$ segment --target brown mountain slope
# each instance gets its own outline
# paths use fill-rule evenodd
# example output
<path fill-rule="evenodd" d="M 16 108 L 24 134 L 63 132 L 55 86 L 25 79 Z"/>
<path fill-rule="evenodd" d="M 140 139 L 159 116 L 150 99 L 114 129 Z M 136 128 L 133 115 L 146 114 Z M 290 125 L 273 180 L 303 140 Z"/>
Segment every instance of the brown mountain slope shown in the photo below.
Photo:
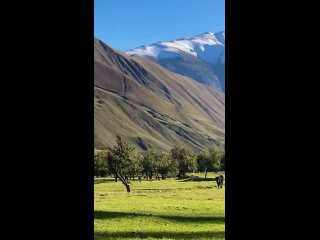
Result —
<path fill-rule="evenodd" d="M 109 47 L 95 38 L 94 48 L 95 116 L 95 147 L 101 148 L 109 144 L 117 133 L 129 142 L 141 149 L 156 148 L 167 149 L 176 144 L 198 151 L 208 148 L 218 137 L 224 138 L 224 94 L 209 88 L 191 79 L 169 71 L 157 64 L 135 55 L 130 56 Z"/>

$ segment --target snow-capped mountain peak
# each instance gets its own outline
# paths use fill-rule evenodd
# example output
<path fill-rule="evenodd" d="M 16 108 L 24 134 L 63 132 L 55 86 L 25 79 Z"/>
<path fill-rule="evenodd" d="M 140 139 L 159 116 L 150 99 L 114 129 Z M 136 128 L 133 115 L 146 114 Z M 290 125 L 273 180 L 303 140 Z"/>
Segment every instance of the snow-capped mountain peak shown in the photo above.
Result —
<path fill-rule="evenodd" d="M 159 59 L 177 57 L 182 53 L 186 53 L 194 56 L 202 60 L 212 64 L 220 63 L 224 63 L 224 31 L 216 33 L 208 32 L 189 38 L 178 39 L 180 40 L 159 42 L 151 45 L 143 46 L 133 49 L 127 51 L 125 52 L 131 55 L 134 54 L 140 55 L 146 57 L 151 57 Z"/>

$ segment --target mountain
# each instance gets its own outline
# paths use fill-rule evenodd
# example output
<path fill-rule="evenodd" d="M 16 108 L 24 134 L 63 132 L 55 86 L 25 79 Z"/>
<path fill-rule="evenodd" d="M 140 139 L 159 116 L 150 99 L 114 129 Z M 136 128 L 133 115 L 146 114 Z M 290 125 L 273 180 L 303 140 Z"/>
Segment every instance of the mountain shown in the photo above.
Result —
<path fill-rule="evenodd" d="M 127 141 L 142 150 L 146 150 L 150 148 L 168 149 L 175 145 L 179 145 L 197 151 L 208 149 L 218 138 L 224 138 L 224 94 L 216 90 L 203 85 L 187 77 L 171 72 L 155 63 L 136 55 L 131 56 L 110 47 L 96 38 L 94 44 L 94 102 L 95 106 L 94 115 L 94 143 L 96 148 L 103 148 L 111 142 L 115 135 L 119 135 Z"/>
<path fill-rule="evenodd" d="M 222 31 L 217 33 L 206 32 L 206 33 L 189 38 L 185 38 L 172 41 L 162 42 L 136 48 L 126 51 L 127 54 L 134 55 L 138 55 L 158 63 L 162 66 L 169 70 L 194 79 L 199 82 L 208 86 L 224 91 L 225 73 L 224 74 L 225 58 L 225 32 Z"/>

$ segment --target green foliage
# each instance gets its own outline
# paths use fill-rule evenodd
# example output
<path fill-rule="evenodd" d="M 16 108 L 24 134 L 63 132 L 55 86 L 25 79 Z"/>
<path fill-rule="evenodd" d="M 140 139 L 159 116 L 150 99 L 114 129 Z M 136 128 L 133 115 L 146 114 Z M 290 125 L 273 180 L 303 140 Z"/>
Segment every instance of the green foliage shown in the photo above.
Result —
<path fill-rule="evenodd" d="M 162 180 L 163 179 L 169 175 L 172 176 L 176 176 L 176 175 L 178 172 L 178 166 L 175 161 L 172 161 L 172 159 L 168 154 L 163 152 L 159 152 L 158 155 L 158 161 L 157 166 L 158 173 L 162 176 Z"/>
<path fill-rule="evenodd" d="M 157 167 L 155 159 L 156 155 L 156 153 L 154 150 L 150 150 L 148 151 L 143 153 L 142 158 L 142 162 L 141 160 L 142 166 L 142 170 L 143 174 L 145 174 L 147 178 L 152 179 L 152 178 L 154 174 L 157 170 Z"/>
<path fill-rule="evenodd" d="M 221 159 L 222 161 L 222 158 L 224 162 L 224 146 L 222 144 L 218 143 L 218 144 L 213 145 L 211 149 L 209 151 L 209 158 L 210 158 L 212 162 L 212 166 L 214 171 L 220 171 L 222 167 Z"/>
<path fill-rule="evenodd" d="M 95 150 L 94 153 L 94 176 L 99 177 L 105 177 L 108 173 L 109 172 L 107 162 L 107 151 L 103 150 Z"/>
<path fill-rule="evenodd" d="M 191 172 L 195 172 L 197 168 L 196 155 L 190 152 L 188 156 L 187 157 L 187 168 L 186 168 L 188 173 Z"/>
<path fill-rule="evenodd" d="M 198 170 L 201 172 L 205 172 L 205 179 L 207 176 L 207 172 L 209 171 L 213 171 L 213 163 L 212 159 L 209 154 L 210 153 L 202 152 L 198 154 L 197 157 Z"/>
<path fill-rule="evenodd" d="M 179 146 L 174 146 L 171 150 L 171 158 L 174 163 L 177 164 L 179 172 L 179 174 L 178 172 L 179 177 L 185 177 L 187 173 L 195 171 L 197 164 L 195 155 L 193 154 L 188 150 Z"/>
<path fill-rule="evenodd" d="M 198 170 L 201 172 L 205 172 L 205 178 L 208 171 L 213 171 L 218 172 L 216 171 L 224 170 L 225 156 L 225 152 L 224 143 L 219 142 L 216 144 L 214 144 L 208 152 L 202 152 L 197 155 L 197 160 Z"/>
<path fill-rule="evenodd" d="M 134 157 L 133 155 L 133 151 L 135 150 L 131 145 L 122 142 L 120 137 L 118 136 L 117 135 L 116 145 L 113 147 L 109 147 L 108 150 L 107 160 L 109 168 L 114 174 L 120 174 L 124 175 L 124 174 L 128 173 L 129 169 Z"/>
<path fill-rule="evenodd" d="M 207 172 L 224 170 L 225 162 L 225 147 L 223 142 L 219 142 L 211 147 L 208 152 L 203 152 L 196 154 L 185 148 L 179 146 L 175 146 L 168 152 L 152 149 L 142 153 L 137 153 L 134 147 L 127 143 L 121 141 L 121 139 L 118 135 L 116 143 L 113 147 L 109 147 L 107 151 L 95 151 L 95 176 L 103 176 L 109 172 L 113 173 L 117 179 L 118 178 L 127 180 L 135 177 L 144 175 L 150 179 L 161 176 L 163 180 L 164 178 L 171 176 L 186 177 L 187 173 L 195 172 L 197 170 L 205 173 L 205 177 L 207 176 Z"/>
<path fill-rule="evenodd" d="M 142 164 L 142 156 L 139 155 L 134 152 L 131 154 L 131 158 L 129 160 L 129 165 L 125 171 L 127 176 L 128 174 L 130 178 L 134 179 L 135 176 L 141 175 L 142 169 L 143 171 Z"/>
<path fill-rule="evenodd" d="M 107 161 L 109 168 L 116 177 L 120 179 L 122 183 L 126 186 L 128 192 L 130 192 L 130 188 L 129 183 L 127 180 L 127 175 L 129 174 L 132 164 L 135 160 L 134 151 L 136 149 L 129 144 L 121 141 L 121 137 L 117 135 L 116 144 L 116 145 L 108 148 Z"/>
<path fill-rule="evenodd" d="M 198 171 L 203 172 L 205 172 L 207 169 L 209 165 L 208 164 L 209 160 L 210 160 L 209 156 L 206 152 L 202 152 L 198 154 L 197 157 Z"/>
<path fill-rule="evenodd" d="M 224 171 L 225 171 L 225 152 L 223 147 L 223 151 L 221 157 L 221 170 Z"/>
<path fill-rule="evenodd" d="M 175 176 L 177 173 L 178 167 L 175 161 L 172 161 L 172 158 L 166 153 L 160 150 L 150 150 L 148 151 L 143 153 L 142 156 L 142 162 L 141 160 L 142 168 L 142 172 L 147 178 L 152 179 L 153 176 L 156 176 L 161 175 L 162 179 L 163 179 L 170 175 L 171 176 Z"/>

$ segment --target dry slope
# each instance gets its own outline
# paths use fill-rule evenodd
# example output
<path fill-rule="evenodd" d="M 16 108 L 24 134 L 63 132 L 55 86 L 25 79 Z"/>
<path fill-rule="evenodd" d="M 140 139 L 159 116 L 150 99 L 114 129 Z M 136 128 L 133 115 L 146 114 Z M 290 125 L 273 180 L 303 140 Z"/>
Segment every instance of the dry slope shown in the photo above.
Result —
<path fill-rule="evenodd" d="M 94 137 L 95 147 L 102 148 L 110 143 L 116 134 L 143 150 L 150 148 L 168 149 L 177 144 L 198 151 L 206 149 L 218 138 L 224 138 L 224 94 L 207 87 L 191 79 L 169 71 L 157 64 L 136 55 L 130 56 L 111 48 L 96 38 L 94 44 L 94 78 L 95 88 Z"/>

